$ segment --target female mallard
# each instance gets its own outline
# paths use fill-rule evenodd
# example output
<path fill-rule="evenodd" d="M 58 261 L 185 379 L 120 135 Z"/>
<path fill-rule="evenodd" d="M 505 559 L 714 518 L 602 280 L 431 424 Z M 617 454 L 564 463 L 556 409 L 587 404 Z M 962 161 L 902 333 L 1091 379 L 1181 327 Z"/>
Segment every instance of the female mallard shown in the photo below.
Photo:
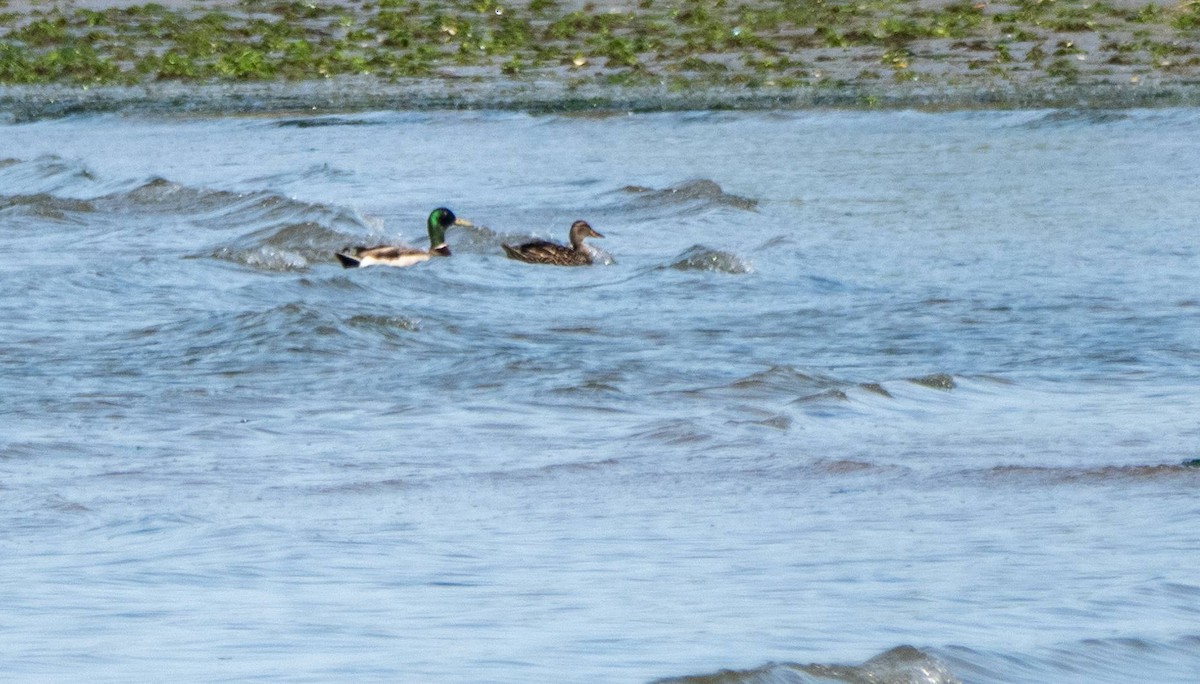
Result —
<path fill-rule="evenodd" d="M 457 218 L 451 210 L 443 207 L 435 209 L 429 216 L 427 221 L 430 247 L 427 251 L 405 246 L 390 246 L 356 247 L 334 253 L 344 268 L 351 268 L 378 265 L 405 267 L 428 260 L 435 256 L 450 256 L 451 252 L 445 241 L 445 230 L 452 225 L 469 226 L 473 225 L 468 221 Z"/>
<path fill-rule="evenodd" d="M 538 240 L 515 246 L 503 244 L 503 248 L 509 258 L 529 263 L 569 266 L 580 266 L 593 264 L 593 258 L 584 243 L 586 237 L 603 238 L 604 236 L 593 229 L 586 221 L 578 220 L 572 224 L 570 231 L 570 247 L 543 240 Z"/>

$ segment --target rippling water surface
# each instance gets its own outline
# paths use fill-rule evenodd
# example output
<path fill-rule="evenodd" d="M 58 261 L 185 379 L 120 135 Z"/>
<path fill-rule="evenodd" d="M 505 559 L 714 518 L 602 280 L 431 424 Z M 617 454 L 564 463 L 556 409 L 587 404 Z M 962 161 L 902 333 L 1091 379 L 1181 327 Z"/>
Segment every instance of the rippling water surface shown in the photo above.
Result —
<path fill-rule="evenodd" d="M 6 676 L 22 680 L 241 680 L 483 682 L 1195 682 L 1200 669 L 1200 185 L 1200 110 L 1122 112 L 665 114 L 582 117 L 488 113 L 362 114 L 320 118 L 77 118 L 0 126 L 0 656 Z M 347 245 L 395 241 L 423 245 L 425 215 L 441 204 L 476 223 L 447 235 L 455 256 L 406 269 L 340 269 L 332 252 Z M 577 217 L 605 233 L 594 268 L 544 268 L 505 260 L 500 243 L 537 237 L 561 240 Z"/>

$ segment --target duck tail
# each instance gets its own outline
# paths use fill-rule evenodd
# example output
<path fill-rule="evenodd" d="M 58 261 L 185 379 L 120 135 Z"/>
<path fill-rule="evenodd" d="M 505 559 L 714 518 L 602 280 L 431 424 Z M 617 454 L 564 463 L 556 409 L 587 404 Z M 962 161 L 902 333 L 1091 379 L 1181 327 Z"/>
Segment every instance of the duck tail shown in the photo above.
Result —
<path fill-rule="evenodd" d="M 517 249 L 507 244 L 501 244 L 502 247 L 508 257 L 512 259 L 524 261 L 524 255 Z"/>
<path fill-rule="evenodd" d="M 339 252 L 334 254 L 338 259 L 343 267 L 344 268 L 358 268 L 362 262 L 358 259 Z"/>

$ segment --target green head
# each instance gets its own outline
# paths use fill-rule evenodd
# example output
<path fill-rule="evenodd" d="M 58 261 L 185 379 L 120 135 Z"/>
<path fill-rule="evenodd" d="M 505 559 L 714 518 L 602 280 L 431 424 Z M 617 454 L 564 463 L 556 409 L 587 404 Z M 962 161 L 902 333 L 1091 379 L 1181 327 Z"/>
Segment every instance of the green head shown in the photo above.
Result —
<path fill-rule="evenodd" d="M 430 242 L 431 251 L 437 251 L 449 256 L 449 250 L 445 240 L 445 230 L 452 225 L 469 226 L 473 225 L 468 221 L 457 218 L 449 208 L 439 207 L 431 212 L 428 218 L 427 225 Z"/>

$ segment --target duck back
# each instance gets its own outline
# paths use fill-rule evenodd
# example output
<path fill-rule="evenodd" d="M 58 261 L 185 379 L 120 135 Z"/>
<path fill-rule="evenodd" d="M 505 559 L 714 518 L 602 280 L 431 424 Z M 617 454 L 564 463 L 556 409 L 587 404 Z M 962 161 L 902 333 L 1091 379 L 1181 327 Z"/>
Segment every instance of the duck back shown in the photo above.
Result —
<path fill-rule="evenodd" d="M 577 250 L 551 242 L 539 240 L 515 246 L 505 244 L 501 246 L 509 258 L 527 263 L 572 266 L 590 265 L 592 260 L 589 254 L 583 250 Z"/>

